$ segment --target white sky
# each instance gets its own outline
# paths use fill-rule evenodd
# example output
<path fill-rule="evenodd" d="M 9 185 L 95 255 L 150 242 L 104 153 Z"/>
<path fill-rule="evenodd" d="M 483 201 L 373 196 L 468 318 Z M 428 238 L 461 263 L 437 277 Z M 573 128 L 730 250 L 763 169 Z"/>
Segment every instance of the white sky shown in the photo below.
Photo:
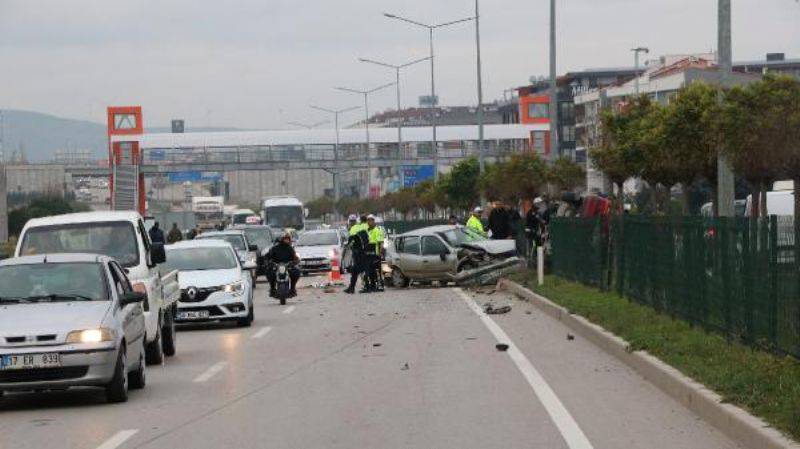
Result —
<path fill-rule="evenodd" d="M 308 108 L 309 103 L 333 108 L 361 105 L 361 97 L 332 90 L 333 85 L 367 89 L 393 80 L 393 71 L 356 62 L 359 56 L 399 63 L 428 55 L 426 31 L 382 17 L 382 12 L 391 12 L 425 22 L 442 22 L 473 15 L 474 2 L 467 0 L 0 0 L 0 108 L 26 109 L 103 123 L 106 105 L 142 104 L 146 126 L 167 126 L 171 118 L 185 118 L 190 126 L 216 125 L 249 128 L 286 128 L 289 121 L 316 122 L 329 118 Z M 559 0 L 559 73 L 591 67 L 632 66 L 631 46 L 650 46 L 653 55 L 710 51 L 716 48 L 716 0 Z M 548 73 L 548 0 L 481 0 L 481 24 L 485 101 L 501 97 L 505 89 L 525 84 L 530 76 Z M 795 0 L 734 0 L 734 60 L 762 59 L 767 52 L 785 52 L 787 56 L 800 58 L 800 4 Z M 476 104 L 474 24 L 469 23 L 436 32 L 437 88 L 443 104 Z M 429 93 L 429 67 L 423 64 L 409 69 L 402 80 L 404 106 L 415 105 L 418 96 Z M 393 89 L 372 96 L 371 111 L 393 108 L 396 103 Z M 364 112 L 355 111 L 353 121 Z"/>

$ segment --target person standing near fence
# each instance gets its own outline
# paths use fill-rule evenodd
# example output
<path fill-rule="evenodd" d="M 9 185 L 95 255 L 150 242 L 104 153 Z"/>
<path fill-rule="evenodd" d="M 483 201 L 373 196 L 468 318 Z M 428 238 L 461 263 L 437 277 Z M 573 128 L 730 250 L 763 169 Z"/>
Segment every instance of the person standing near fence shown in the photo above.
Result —
<path fill-rule="evenodd" d="M 494 202 L 493 208 L 489 215 L 489 228 L 491 232 L 491 238 L 494 240 L 501 240 L 510 239 L 513 237 L 510 212 L 502 201 L 498 200 Z"/>
<path fill-rule="evenodd" d="M 167 240 L 168 244 L 172 244 L 183 240 L 183 236 L 182 233 L 178 227 L 177 223 L 173 223 L 172 227 L 169 232 L 167 236 Z"/>

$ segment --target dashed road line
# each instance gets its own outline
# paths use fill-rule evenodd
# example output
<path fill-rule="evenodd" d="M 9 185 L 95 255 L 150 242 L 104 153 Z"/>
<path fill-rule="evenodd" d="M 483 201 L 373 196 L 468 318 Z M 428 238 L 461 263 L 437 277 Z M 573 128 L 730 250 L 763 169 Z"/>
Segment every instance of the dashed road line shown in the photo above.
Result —
<path fill-rule="evenodd" d="M 97 449 L 115 449 L 119 447 L 123 444 L 134 435 L 138 432 L 138 429 L 131 429 L 127 430 L 121 430 L 97 447 Z"/>
<path fill-rule="evenodd" d="M 219 362 L 209 368 L 204 372 L 195 378 L 192 382 L 198 383 L 202 383 L 207 381 L 224 369 L 227 365 L 227 362 Z"/>
<path fill-rule="evenodd" d="M 269 333 L 272 329 L 273 328 L 269 326 L 265 326 L 258 331 L 249 338 L 254 339 L 259 339 L 263 337 Z"/>
<path fill-rule="evenodd" d="M 570 449 L 593 449 L 592 445 L 575 420 L 542 376 L 529 360 L 516 346 L 498 324 L 477 305 L 475 301 L 459 288 L 453 289 L 479 317 L 499 343 L 504 343 L 509 346 L 507 353 L 529 384 L 554 423 Z"/>
<path fill-rule="evenodd" d="M 284 310 L 283 311 L 282 313 L 285 314 L 290 314 L 295 310 L 295 306 L 290 306 Z"/>

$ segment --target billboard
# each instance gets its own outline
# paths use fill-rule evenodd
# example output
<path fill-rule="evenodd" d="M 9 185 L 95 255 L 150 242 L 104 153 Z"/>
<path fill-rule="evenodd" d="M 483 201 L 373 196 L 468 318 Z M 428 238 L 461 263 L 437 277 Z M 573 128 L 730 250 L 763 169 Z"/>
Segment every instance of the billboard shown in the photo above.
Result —
<path fill-rule="evenodd" d="M 419 166 L 403 166 L 402 169 L 403 187 L 408 188 L 413 187 L 428 179 L 432 179 L 435 175 L 435 170 L 433 165 L 421 165 Z"/>
<path fill-rule="evenodd" d="M 184 171 L 182 172 L 169 173 L 168 178 L 170 183 L 199 182 L 215 182 L 223 180 L 223 174 L 220 172 L 212 172 L 190 171 Z"/>

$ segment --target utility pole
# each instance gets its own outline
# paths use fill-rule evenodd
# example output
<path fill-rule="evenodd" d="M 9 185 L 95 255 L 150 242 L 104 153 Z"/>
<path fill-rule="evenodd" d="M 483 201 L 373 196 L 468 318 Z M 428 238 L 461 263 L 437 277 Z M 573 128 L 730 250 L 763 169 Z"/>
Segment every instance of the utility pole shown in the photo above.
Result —
<path fill-rule="evenodd" d="M 550 0 L 550 90 L 549 88 L 550 109 L 549 113 L 550 117 L 550 161 L 554 162 L 557 158 L 560 152 L 559 143 L 559 131 L 557 87 L 556 54 L 556 0 Z"/>
<path fill-rule="evenodd" d="M 313 109 L 334 115 L 335 133 L 334 160 L 335 167 L 332 173 L 333 178 L 334 202 L 337 205 L 340 197 L 340 173 L 338 167 L 340 140 L 340 125 L 339 118 L 340 114 L 358 109 L 360 107 L 353 107 L 341 109 L 330 109 L 311 105 L 310 107 Z M 336 209 L 336 218 L 339 219 L 339 213 Z"/>
<path fill-rule="evenodd" d="M 0 242 L 4 242 L 8 240 L 8 219 L 7 196 L 7 184 L 5 164 L 5 160 L 6 160 L 4 152 L 5 148 L 4 143 L 5 136 L 4 131 L 5 124 L 4 119 L 4 114 L 3 110 L 0 110 Z"/>
<path fill-rule="evenodd" d="M 732 37 L 731 14 L 731 0 L 718 0 L 718 65 L 721 90 L 729 85 L 732 72 Z M 727 158 L 720 147 L 717 162 L 718 177 L 717 182 L 718 196 L 717 201 L 718 215 L 722 217 L 733 217 L 735 213 L 734 205 L 735 195 L 735 180 L 733 171 Z M 724 92 L 720 91 L 719 98 L 720 103 L 724 100 Z"/>
<path fill-rule="evenodd" d="M 372 171 L 370 149 L 369 117 L 369 110 L 368 99 L 369 95 L 394 85 L 394 83 L 390 83 L 368 90 L 360 90 L 341 87 L 336 87 L 335 89 L 346 92 L 363 95 L 364 99 L 365 119 L 366 145 L 367 175 L 367 184 L 366 197 L 369 198 L 372 178 Z"/>
<path fill-rule="evenodd" d="M 477 73 L 477 86 L 478 104 L 477 115 L 479 138 L 479 173 L 483 174 L 485 170 L 484 126 L 483 96 L 482 79 L 481 55 L 480 34 L 479 0 L 475 0 L 475 15 L 476 37 Z"/>

